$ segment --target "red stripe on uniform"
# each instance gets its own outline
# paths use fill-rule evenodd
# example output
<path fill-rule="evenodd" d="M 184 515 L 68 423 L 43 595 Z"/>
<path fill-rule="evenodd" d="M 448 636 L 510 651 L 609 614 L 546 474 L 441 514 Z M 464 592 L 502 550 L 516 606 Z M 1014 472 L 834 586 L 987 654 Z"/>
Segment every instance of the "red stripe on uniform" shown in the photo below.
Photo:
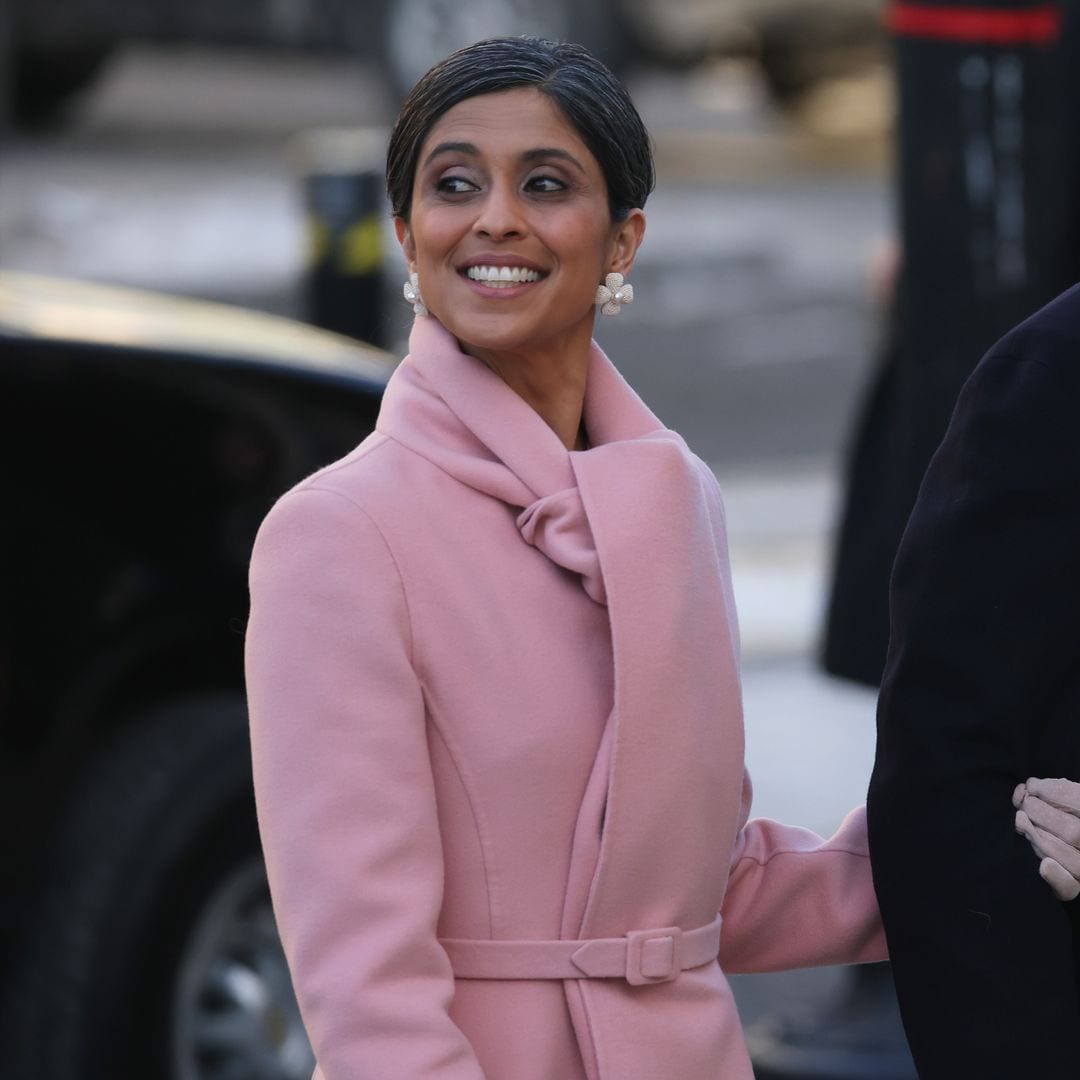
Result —
<path fill-rule="evenodd" d="M 1007 10 L 975 7 L 937 6 L 902 2 L 892 4 L 885 14 L 886 27 L 893 33 L 899 35 L 951 41 L 966 44 L 1021 45 L 1044 45 L 1052 43 L 1061 35 L 1062 13 L 1060 8 L 1052 6 Z"/>

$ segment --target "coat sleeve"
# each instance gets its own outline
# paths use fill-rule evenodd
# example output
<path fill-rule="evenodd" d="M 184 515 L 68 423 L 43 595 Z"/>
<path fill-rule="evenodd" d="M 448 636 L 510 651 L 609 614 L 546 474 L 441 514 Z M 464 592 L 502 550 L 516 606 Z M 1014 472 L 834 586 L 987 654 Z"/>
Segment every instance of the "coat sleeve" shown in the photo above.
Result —
<path fill-rule="evenodd" d="M 1069 914 L 1037 874 L 1037 857 L 1014 831 L 1011 791 L 1033 771 L 1040 729 L 1080 663 L 1080 476 L 1074 412 L 1079 399 L 1056 371 L 1034 360 L 991 355 L 979 365 L 962 394 L 945 440 L 931 464 L 900 548 L 892 582 L 892 637 L 879 706 L 877 755 L 868 804 L 875 879 L 886 927 L 904 1022 L 921 1078 L 1026 1075 L 1047 1080 L 1076 1076 L 1080 1054 L 1080 1016 Z M 1077 763 L 1058 762 L 1062 773 Z"/>
<path fill-rule="evenodd" d="M 725 971 L 732 973 L 775 971 L 810 966 L 874 961 L 885 959 L 885 941 L 873 887 L 867 846 L 865 810 L 861 807 L 849 813 L 835 834 L 827 840 L 806 829 L 781 824 L 767 819 L 748 820 L 751 797 L 749 774 L 744 777 L 742 818 L 723 906 L 720 962 Z"/>
<path fill-rule="evenodd" d="M 449 960 L 435 937 L 443 886 L 443 865 L 421 687 L 413 668 L 407 602 L 395 562 L 379 530 L 361 509 L 336 492 L 307 487 L 285 496 L 269 514 L 257 537 L 250 572 L 251 610 L 246 643 L 246 667 L 257 808 L 274 908 L 303 1016 L 324 1080 L 482 1080 L 482 1071 L 466 1038 L 447 1015 L 454 987 Z"/>

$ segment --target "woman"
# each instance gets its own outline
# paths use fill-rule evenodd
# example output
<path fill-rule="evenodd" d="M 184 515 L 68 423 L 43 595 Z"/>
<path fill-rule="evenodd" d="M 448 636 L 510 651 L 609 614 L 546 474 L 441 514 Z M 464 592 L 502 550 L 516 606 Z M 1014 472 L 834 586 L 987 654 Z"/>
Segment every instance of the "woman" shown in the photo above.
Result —
<path fill-rule="evenodd" d="M 633 298 L 627 282 L 644 230 L 643 206 L 654 181 L 648 137 L 627 95 L 605 68 L 578 47 L 520 39 L 487 41 L 458 52 L 423 77 L 403 107 L 388 149 L 388 186 L 417 314 L 407 356 L 391 380 L 375 432 L 348 457 L 309 478 L 281 500 L 264 523 L 253 554 L 247 655 L 256 791 L 274 903 L 303 1012 L 324 1080 L 750 1078 L 751 1069 L 725 973 L 882 959 L 886 950 L 870 878 L 863 811 L 853 812 L 832 839 L 748 817 L 751 787 L 744 771 L 737 640 L 720 497 L 713 475 L 638 399 L 591 340 L 596 304 L 611 314 Z"/>

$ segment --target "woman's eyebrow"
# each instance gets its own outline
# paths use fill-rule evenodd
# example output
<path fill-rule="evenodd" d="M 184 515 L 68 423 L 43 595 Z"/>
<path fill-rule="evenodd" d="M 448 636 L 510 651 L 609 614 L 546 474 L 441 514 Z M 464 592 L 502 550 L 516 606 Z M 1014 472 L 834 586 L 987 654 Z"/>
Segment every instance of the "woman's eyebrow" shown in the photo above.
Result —
<path fill-rule="evenodd" d="M 527 163 L 555 158 L 567 162 L 583 174 L 587 173 L 584 167 L 571 153 L 557 147 L 537 147 L 521 153 L 521 159 Z M 427 165 L 442 153 L 459 153 L 474 157 L 481 156 L 478 147 L 473 143 L 457 141 L 448 141 L 436 145 L 424 160 L 423 167 Z"/>
<path fill-rule="evenodd" d="M 586 171 L 582 164 L 570 153 L 557 147 L 542 147 L 529 150 L 522 154 L 522 159 L 527 162 L 554 158 L 568 162 L 584 175 Z"/>
<path fill-rule="evenodd" d="M 424 161 L 424 167 L 428 164 L 435 158 L 442 153 L 451 152 L 462 153 L 474 157 L 479 155 L 479 151 L 475 144 L 464 142 L 443 142 L 434 147 Z"/>

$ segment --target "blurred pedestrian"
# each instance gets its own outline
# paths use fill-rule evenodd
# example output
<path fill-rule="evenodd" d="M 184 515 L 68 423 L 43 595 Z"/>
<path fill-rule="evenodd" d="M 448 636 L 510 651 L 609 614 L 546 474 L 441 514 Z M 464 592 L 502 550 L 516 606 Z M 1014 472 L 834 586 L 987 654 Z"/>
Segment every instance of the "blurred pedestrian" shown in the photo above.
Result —
<path fill-rule="evenodd" d="M 737 635 L 719 490 L 710 470 L 652 415 L 592 340 L 596 308 L 611 316 L 635 298 L 627 280 L 645 228 L 644 204 L 654 181 L 649 138 L 624 88 L 582 48 L 528 39 L 502 39 L 467 47 L 427 73 L 405 102 L 390 141 L 387 176 L 396 229 L 411 273 L 405 292 L 416 313 L 409 352 L 389 384 L 375 435 L 282 498 L 262 526 L 252 560 L 247 660 L 256 792 L 272 895 L 302 1009 L 324 1080 L 409 1078 L 750 1080 L 751 1069 L 725 973 L 881 959 L 885 945 L 871 880 L 863 809 L 851 812 L 833 839 L 749 816 L 751 788 L 744 766 Z"/>
<path fill-rule="evenodd" d="M 1075 1080 L 1080 1059 L 1080 904 L 1059 902 L 1076 896 L 1074 844 L 1080 834 L 1080 786 L 1063 781 L 1035 781 L 1017 791 L 1018 827 L 1045 857 L 1040 869 L 1059 899 L 1030 874 L 1031 851 L 1015 834 L 1003 802 L 1023 776 L 1080 774 L 1080 446 L 1076 417 L 1080 404 L 1080 285 L 1007 334 L 978 365 L 961 396 L 944 442 L 931 463 L 898 554 L 891 592 L 891 639 L 880 699 L 877 757 L 869 797 L 870 849 L 904 1023 L 920 1077 L 931 1080 L 961 1077 Z"/>

